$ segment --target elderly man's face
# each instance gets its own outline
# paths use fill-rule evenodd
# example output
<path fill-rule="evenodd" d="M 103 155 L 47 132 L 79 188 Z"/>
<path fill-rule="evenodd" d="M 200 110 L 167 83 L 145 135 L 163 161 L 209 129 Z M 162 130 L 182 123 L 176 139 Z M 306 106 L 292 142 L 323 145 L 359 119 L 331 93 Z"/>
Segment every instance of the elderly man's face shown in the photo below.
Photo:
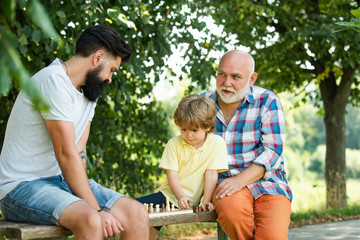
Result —
<path fill-rule="evenodd" d="M 251 78 L 252 77 L 251 66 L 252 62 L 248 59 L 251 59 L 250 55 L 235 53 L 231 53 L 224 56 L 220 62 L 218 71 L 216 84 L 217 86 L 217 91 L 222 101 L 226 103 L 231 103 L 242 102 L 247 93 L 250 86 L 252 86 L 256 79 L 253 82 Z"/>

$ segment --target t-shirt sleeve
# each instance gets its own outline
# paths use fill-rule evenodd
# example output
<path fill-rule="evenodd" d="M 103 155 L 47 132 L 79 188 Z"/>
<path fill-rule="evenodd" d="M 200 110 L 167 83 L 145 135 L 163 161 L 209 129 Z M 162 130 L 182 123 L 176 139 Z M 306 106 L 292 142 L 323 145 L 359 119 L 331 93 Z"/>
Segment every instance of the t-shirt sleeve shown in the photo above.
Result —
<path fill-rule="evenodd" d="M 217 169 L 219 173 L 220 172 L 223 172 L 228 170 L 228 160 L 226 143 L 224 139 L 222 137 L 218 136 L 217 135 L 215 143 L 212 146 L 213 149 L 212 158 L 207 169 Z"/>
<path fill-rule="evenodd" d="M 173 170 L 178 171 L 179 169 L 178 158 L 176 149 L 177 149 L 176 139 L 171 139 L 167 144 L 164 150 L 160 163 L 159 167 L 163 169 Z"/>
<path fill-rule="evenodd" d="M 39 82 L 39 87 L 43 95 L 49 104 L 51 109 L 47 112 L 40 112 L 44 119 L 51 120 L 57 120 L 73 122 L 74 121 L 73 116 L 73 105 L 74 99 L 72 95 L 72 90 L 66 81 L 67 81 L 64 77 L 59 74 L 52 74 Z"/>

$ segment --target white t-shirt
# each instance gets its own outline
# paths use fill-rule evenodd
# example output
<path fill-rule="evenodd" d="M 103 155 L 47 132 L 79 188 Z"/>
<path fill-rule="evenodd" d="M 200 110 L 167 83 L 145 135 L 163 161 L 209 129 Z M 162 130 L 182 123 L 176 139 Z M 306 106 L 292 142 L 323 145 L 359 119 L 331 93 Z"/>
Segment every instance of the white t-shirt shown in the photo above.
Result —
<path fill-rule="evenodd" d="M 76 143 L 80 138 L 84 131 L 89 121 L 93 119 L 96 102 L 91 102 L 80 92 L 73 86 L 71 81 L 66 74 L 61 64 L 63 62 L 59 59 L 55 59 L 49 66 L 41 70 L 32 77 L 32 81 L 40 90 L 43 95 L 50 105 L 50 111 L 46 113 L 41 113 L 33 109 L 33 104 L 26 94 L 22 90 L 18 95 L 8 120 L 4 141 L 0 157 L 0 199 L 4 198 L 10 191 L 23 181 L 29 181 L 44 177 L 55 176 L 61 174 L 60 168 L 56 159 L 51 139 L 44 120 L 57 120 L 71 122 L 74 124 Z"/>

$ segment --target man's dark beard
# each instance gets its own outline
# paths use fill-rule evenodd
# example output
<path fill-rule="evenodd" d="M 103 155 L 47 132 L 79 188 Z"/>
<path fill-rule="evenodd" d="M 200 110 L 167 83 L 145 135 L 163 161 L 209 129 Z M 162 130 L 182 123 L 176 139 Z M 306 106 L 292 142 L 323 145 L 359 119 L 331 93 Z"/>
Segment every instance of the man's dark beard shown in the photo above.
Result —
<path fill-rule="evenodd" d="M 88 100 L 93 102 L 97 100 L 97 99 L 101 94 L 105 85 L 110 81 L 106 80 L 102 80 L 98 75 L 102 71 L 103 67 L 103 65 L 99 65 L 96 69 L 92 70 L 89 70 L 86 75 L 85 85 L 81 87 L 82 90 L 85 96 Z"/>

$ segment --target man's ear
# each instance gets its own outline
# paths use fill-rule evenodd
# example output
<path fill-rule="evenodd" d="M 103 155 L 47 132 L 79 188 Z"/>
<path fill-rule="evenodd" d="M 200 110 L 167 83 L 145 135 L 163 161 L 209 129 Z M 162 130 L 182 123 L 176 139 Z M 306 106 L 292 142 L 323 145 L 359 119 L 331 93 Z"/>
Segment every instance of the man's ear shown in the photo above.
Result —
<path fill-rule="evenodd" d="M 256 72 L 253 72 L 250 78 L 249 86 L 251 87 L 256 81 L 257 80 L 257 76 L 258 76 Z"/>
<path fill-rule="evenodd" d="M 93 55 L 92 62 L 95 67 L 99 66 L 101 64 L 105 57 L 105 54 L 103 50 L 97 50 Z"/>

